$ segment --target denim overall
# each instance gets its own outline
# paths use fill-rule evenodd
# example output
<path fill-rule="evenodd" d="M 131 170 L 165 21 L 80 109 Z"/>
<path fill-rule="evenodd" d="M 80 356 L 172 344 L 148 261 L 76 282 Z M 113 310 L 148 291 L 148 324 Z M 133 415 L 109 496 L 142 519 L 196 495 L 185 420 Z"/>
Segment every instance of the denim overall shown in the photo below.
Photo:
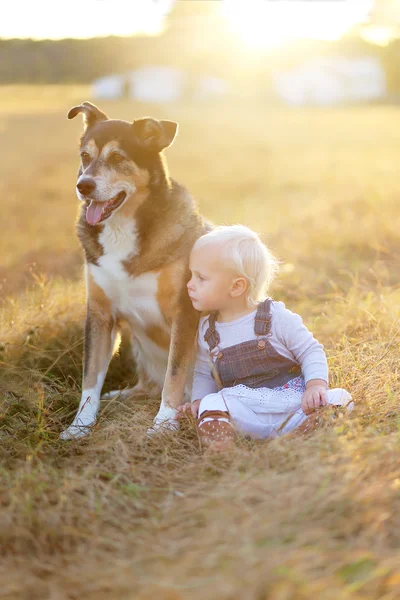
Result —
<path fill-rule="evenodd" d="M 267 338 L 270 333 L 271 319 L 270 307 L 272 300 L 268 298 L 259 304 L 255 318 L 254 329 L 257 339 L 243 342 L 221 350 L 218 346 L 220 338 L 215 326 L 218 312 L 212 312 L 209 317 L 209 326 L 204 336 L 211 354 L 216 355 L 212 375 L 221 389 L 241 384 L 251 388 L 273 388 L 282 386 L 292 379 L 298 377 L 301 373 L 301 368 L 298 363 L 279 354 L 270 343 Z"/>

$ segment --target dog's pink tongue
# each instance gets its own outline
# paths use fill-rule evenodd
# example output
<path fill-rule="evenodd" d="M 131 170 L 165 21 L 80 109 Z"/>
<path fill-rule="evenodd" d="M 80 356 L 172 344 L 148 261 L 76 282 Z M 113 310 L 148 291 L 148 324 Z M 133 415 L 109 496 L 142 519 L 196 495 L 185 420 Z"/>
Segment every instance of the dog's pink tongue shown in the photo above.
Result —
<path fill-rule="evenodd" d="M 101 220 L 102 212 L 104 206 L 104 202 L 99 202 L 92 200 L 86 211 L 86 219 L 89 225 L 95 225 Z"/>

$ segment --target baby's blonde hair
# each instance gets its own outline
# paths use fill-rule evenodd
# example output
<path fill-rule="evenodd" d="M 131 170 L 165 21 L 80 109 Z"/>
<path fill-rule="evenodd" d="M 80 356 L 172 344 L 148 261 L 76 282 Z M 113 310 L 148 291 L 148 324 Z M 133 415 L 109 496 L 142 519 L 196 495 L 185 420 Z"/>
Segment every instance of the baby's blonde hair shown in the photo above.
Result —
<path fill-rule="evenodd" d="M 222 258 L 227 265 L 231 265 L 235 271 L 247 281 L 246 300 L 248 307 L 256 307 L 264 297 L 279 268 L 277 260 L 272 253 L 260 239 L 257 233 L 245 226 L 237 224 L 230 226 L 219 226 L 197 240 L 193 248 L 197 250 L 206 246 L 214 245 L 222 249 L 223 253 Z"/>

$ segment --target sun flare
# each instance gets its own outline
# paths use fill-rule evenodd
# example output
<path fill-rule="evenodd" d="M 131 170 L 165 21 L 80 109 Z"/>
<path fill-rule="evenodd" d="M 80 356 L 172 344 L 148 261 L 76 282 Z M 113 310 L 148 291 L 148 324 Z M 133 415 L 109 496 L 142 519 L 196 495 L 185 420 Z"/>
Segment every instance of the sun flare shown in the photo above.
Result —
<path fill-rule="evenodd" d="M 223 10 L 232 27 L 249 47 L 258 48 L 275 48 L 297 39 L 336 40 L 354 25 L 367 17 L 372 5 L 372 0 L 312 0 L 281 0 L 277 3 L 270 0 L 250 0 L 246 3 L 241 0 L 224 0 Z"/>

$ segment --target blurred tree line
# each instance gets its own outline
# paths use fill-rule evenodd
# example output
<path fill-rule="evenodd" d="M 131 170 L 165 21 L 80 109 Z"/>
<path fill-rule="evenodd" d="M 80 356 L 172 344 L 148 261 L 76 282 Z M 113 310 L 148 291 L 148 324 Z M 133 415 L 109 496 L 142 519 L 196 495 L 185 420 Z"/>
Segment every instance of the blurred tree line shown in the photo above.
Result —
<path fill-rule="evenodd" d="M 122 73 L 149 64 L 168 65 L 182 68 L 194 75 L 201 73 L 223 77 L 239 85 L 251 84 L 251 88 L 262 87 L 270 74 L 277 70 L 295 65 L 312 56 L 330 55 L 353 56 L 378 56 L 386 73 L 389 93 L 396 95 L 400 92 L 400 38 L 395 38 L 386 46 L 379 46 L 363 40 L 357 27 L 341 40 L 336 42 L 305 41 L 275 52 L 261 51 L 249 52 L 218 11 L 216 2 L 176 2 L 167 19 L 165 31 L 159 36 L 110 37 L 86 39 L 64 39 L 60 40 L 0 39 L 0 84 L 31 83 L 88 83 L 101 76 L 113 73 Z M 378 23 L 382 18 L 382 10 L 372 16 Z M 377 0 L 376 8 L 385 4 L 394 0 Z"/>

